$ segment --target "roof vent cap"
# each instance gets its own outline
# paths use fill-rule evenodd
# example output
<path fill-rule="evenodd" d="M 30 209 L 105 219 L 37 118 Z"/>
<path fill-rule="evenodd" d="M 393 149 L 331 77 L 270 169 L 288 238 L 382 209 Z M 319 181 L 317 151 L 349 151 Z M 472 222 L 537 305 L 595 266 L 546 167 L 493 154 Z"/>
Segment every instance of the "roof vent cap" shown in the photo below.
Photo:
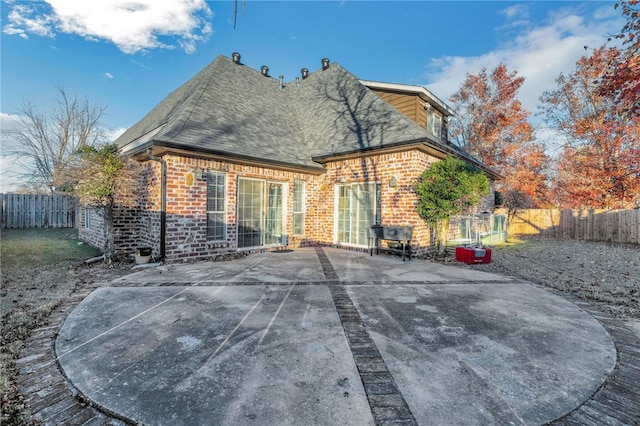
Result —
<path fill-rule="evenodd" d="M 322 70 L 325 70 L 329 68 L 329 64 L 330 62 L 328 58 L 323 58 L 321 62 L 322 62 Z"/>
<path fill-rule="evenodd" d="M 261 74 L 266 77 L 268 77 L 268 73 L 269 69 L 268 66 L 264 65 L 262 66 L 261 67 Z"/>
<path fill-rule="evenodd" d="M 309 70 L 306 68 L 302 68 L 301 71 L 302 79 L 306 79 L 307 78 L 309 74 Z"/>
<path fill-rule="evenodd" d="M 241 56 L 238 52 L 233 52 L 232 55 L 232 59 L 234 63 L 239 64 L 240 64 L 240 60 Z"/>

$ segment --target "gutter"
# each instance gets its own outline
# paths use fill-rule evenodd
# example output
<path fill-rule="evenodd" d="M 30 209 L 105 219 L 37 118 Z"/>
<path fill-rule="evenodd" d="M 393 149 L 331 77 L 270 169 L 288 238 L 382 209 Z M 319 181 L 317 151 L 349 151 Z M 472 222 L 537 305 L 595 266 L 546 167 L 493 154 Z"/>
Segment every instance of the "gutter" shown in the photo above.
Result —
<path fill-rule="evenodd" d="M 167 176 L 167 165 L 166 161 L 159 157 L 151 155 L 151 149 L 147 147 L 146 154 L 150 160 L 156 161 L 161 163 L 161 200 L 160 233 L 160 256 L 159 260 L 164 260 L 165 256 L 166 230 L 166 198 Z"/>

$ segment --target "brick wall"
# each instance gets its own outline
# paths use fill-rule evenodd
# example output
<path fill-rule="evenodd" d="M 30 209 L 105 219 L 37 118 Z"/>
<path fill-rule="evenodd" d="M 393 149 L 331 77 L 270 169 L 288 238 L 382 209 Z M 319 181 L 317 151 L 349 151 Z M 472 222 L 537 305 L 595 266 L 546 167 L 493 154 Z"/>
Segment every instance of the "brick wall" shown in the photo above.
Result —
<path fill-rule="evenodd" d="M 308 195 L 314 190 L 316 176 L 308 174 L 216 161 L 175 156 L 164 156 L 168 167 L 167 178 L 167 216 L 166 259 L 170 262 L 209 258 L 236 252 L 237 248 L 236 192 L 238 179 L 242 177 L 281 182 L 285 184 L 286 194 L 286 227 L 284 231 L 288 237 L 289 247 L 317 244 L 313 234 L 299 236 L 293 235 L 293 183 L 297 180 L 305 182 L 305 190 Z M 206 178 L 196 179 L 196 170 L 226 173 L 227 204 L 226 209 L 227 237 L 225 241 L 208 241 L 206 235 L 206 193 L 207 185 Z M 309 212 L 306 215 L 307 223 L 312 223 Z M 310 207 L 309 200 L 306 207 Z"/>
<path fill-rule="evenodd" d="M 422 172 L 437 159 L 417 149 L 331 162 L 326 165 L 326 173 L 318 175 L 171 155 L 163 156 L 167 164 L 167 197 L 165 258 L 168 263 L 210 258 L 236 252 L 237 248 L 236 192 L 238 179 L 242 177 L 281 182 L 286 185 L 286 233 L 290 247 L 334 244 L 335 226 L 334 220 L 336 185 L 354 183 L 377 182 L 381 189 L 381 224 L 386 226 L 401 225 L 413 225 L 412 252 L 418 255 L 429 250 L 432 244 L 430 230 L 416 212 L 417 196 L 413 188 Z M 143 164 L 141 177 L 143 185 L 139 195 L 139 210 L 116 211 L 115 228 L 116 252 L 133 254 L 138 247 L 152 247 L 154 257 L 160 256 L 161 164 L 155 161 L 148 161 Z M 225 241 L 208 241 L 206 235 L 206 178 L 197 179 L 195 170 L 224 172 L 227 178 L 226 209 L 227 237 Z M 305 181 L 305 235 L 293 235 L 293 181 Z M 78 222 L 82 237 L 87 241 L 100 242 L 100 233 L 93 230 L 83 230 L 82 222 Z M 241 249 L 258 251 L 262 249 Z"/>
<path fill-rule="evenodd" d="M 104 227 L 104 220 L 101 215 L 99 215 L 95 209 L 79 206 L 77 210 L 77 217 L 76 221 L 79 239 L 89 244 L 94 247 L 101 249 L 104 247 L 104 242 L 105 242 L 103 229 Z M 86 219 L 88 218 L 89 223 L 87 224 Z"/>
<path fill-rule="evenodd" d="M 119 255 L 124 255 L 134 253 L 137 247 L 139 225 L 138 211 L 129 209 L 115 208 L 113 221 L 114 225 L 114 254 Z M 105 222 L 103 216 L 98 209 L 83 207 L 78 207 L 78 219 L 77 217 L 79 239 L 93 246 L 102 250 L 105 244 L 104 228 Z M 89 220 L 89 226 L 87 226 L 86 221 L 87 215 Z"/>
<path fill-rule="evenodd" d="M 421 255 L 431 247 L 430 230 L 416 212 L 417 204 L 417 195 L 414 188 L 421 173 L 437 159 L 417 150 L 410 150 L 401 152 L 373 155 L 367 157 L 328 163 L 326 179 L 331 182 L 331 186 L 344 183 L 375 182 L 381 185 L 381 225 L 386 226 L 413 226 L 412 253 Z M 330 202 L 331 210 L 326 212 L 327 218 L 330 219 L 332 235 L 333 231 L 333 210 L 334 198 L 332 189 Z"/>

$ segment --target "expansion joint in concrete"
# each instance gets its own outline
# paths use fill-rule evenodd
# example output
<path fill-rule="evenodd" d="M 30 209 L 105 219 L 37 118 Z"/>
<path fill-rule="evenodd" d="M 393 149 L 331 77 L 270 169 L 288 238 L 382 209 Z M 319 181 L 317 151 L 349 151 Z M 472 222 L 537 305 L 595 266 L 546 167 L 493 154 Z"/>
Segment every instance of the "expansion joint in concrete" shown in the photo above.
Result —
<path fill-rule="evenodd" d="M 327 285 L 344 331 L 368 401 L 376 425 L 392 424 L 417 425 L 417 421 L 413 415 L 387 367 L 375 343 L 369 334 L 345 287 L 339 283 Z M 330 261 L 321 247 L 315 247 L 320 261 L 326 280 L 338 280 L 338 277 Z"/>

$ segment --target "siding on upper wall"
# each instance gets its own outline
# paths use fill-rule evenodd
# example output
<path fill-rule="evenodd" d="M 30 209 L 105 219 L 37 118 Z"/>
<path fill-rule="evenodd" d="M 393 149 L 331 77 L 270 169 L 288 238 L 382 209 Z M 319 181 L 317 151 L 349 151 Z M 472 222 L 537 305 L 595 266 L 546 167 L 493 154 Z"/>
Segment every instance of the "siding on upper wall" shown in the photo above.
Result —
<path fill-rule="evenodd" d="M 426 111 L 424 107 L 424 101 L 419 96 L 399 93 L 376 90 L 371 90 L 399 111 L 408 117 L 422 127 L 426 129 L 426 122 L 427 118 Z"/>
<path fill-rule="evenodd" d="M 417 95 L 414 94 L 400 93 L 375 89 L 370 89 L 375 93 L 399 111 L 408 117 L 423 128 L 428 128 L 427 117 L 427 111 L 425 108 L 425 101 Z M 448 139 L 448 118 L 438 112 L 442 119 L 441 124 L 441 141 L 446 142 Z"/>

